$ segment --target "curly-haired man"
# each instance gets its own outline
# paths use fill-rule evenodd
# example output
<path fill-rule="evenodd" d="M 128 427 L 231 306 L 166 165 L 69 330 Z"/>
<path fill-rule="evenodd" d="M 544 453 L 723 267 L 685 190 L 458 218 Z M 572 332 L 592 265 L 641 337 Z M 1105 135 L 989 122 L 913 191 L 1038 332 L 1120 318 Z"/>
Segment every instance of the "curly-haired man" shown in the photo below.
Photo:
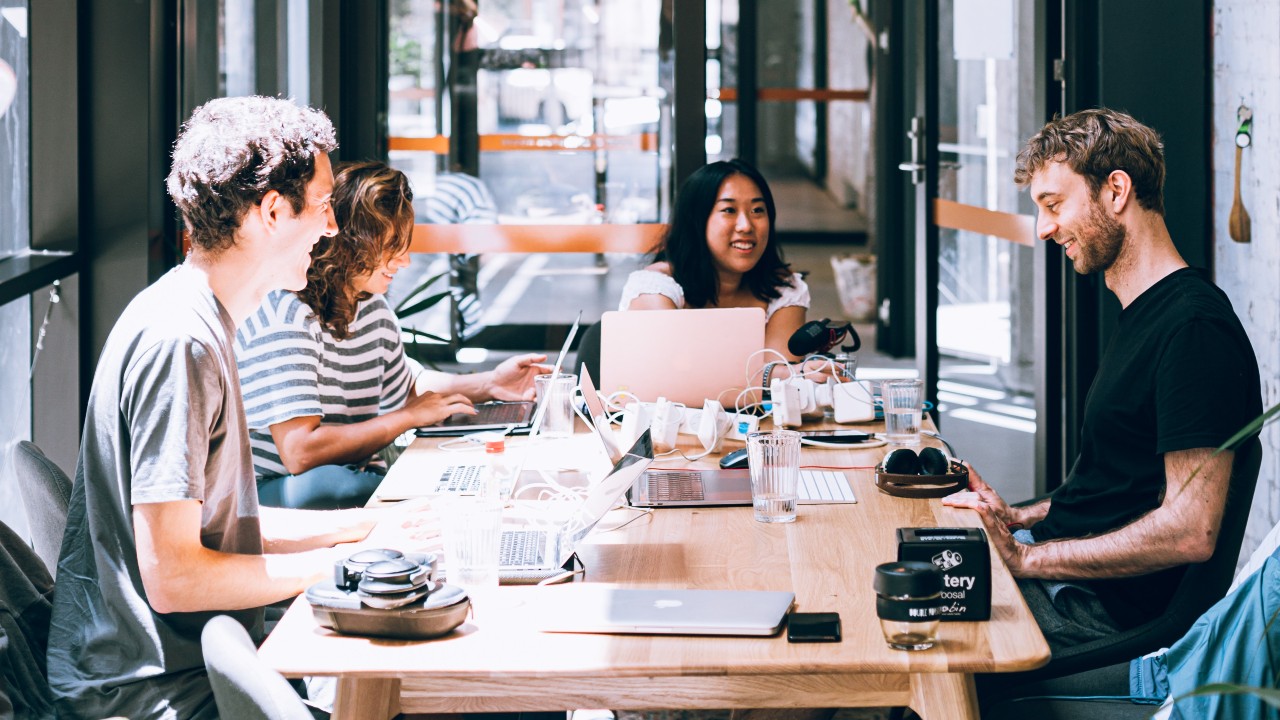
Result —
<path fill-rule="evenodd" d="M 1200 270 L 1189 267 L 1175 248 L 1164 215 L 1163 191 L 1165 168 L 1162 142 L 1156 132 L 1127 114 L 1107 109 L 1084 110 L 1048 123 L 1019 154 L 1014 181 L 1028 187 L 1038 210 L 1037 235 L 1060 246 L 1079 274 L 1100 273 L 1123 307 L 1086 402 L 1079 455 L 1066 481 L 1050 499 L 1025 507 L 1011 507 L 974 472 L 968 492 L 950 496 L 943 503 L 979 510 L 989 536 L 1013 574 L 1052 651 L 1108 637 L 1160 616 L 1187 566 L 1213 556 L 1236 461 L 1255 449 L 1256 436 L 1233 453 L 1214 451 L 1262 412 L 1259 372 L 1252 346 L 1226 295 Z"/>
<path fill-rule="evenodd" d="M 168 190 L 180 210 L 192 247 L 187 260 L 138 295 L 123 312 L 105 344 L 93 381 L 56 585 L 48 653 L 48 674 L 63 717 L 201 718 L 217 716 L 199 645 L 201 628 L 214 613 L 231 613 L 253 633 L 261 634 L 263 606 L 295 595 L 331 571 L 335 543 L 361 540 L 372 526 L 372 514 L 358 510 L 327 514 L 259 509 L 233 349 L 234 328 L 273 290 L 303 288 L 313 244 L 337 230 L 330 203 L 334 179 L 328 154 L 336 145 L 332 125 L 322 113 L 279 99 L 245 97 L 214 100 L 196 110 L 175 144 Z"/>

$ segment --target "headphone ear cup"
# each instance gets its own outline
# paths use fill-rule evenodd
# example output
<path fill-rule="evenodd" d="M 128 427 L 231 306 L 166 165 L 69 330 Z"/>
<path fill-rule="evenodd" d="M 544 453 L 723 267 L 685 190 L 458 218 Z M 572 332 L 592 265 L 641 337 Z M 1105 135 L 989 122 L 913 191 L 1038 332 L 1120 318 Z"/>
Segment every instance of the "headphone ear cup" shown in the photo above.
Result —
<path fill-rule="evenodd" d="M 885 457 L 883 464 L 884 471 L 894 474 L 905 475 L 918 475 L 921 471 L 921 465 L 920 458 L 915 451 L 910 448 L 898 448 Z"/>
<path fill-rule="evenodd" d="M 921 467 L 921 475 L 946 475 L 950 468 L 950 461 L 943 452 L 934 447 L 926 447 L 921 450 L 919 454 L 919 459 Z"/>

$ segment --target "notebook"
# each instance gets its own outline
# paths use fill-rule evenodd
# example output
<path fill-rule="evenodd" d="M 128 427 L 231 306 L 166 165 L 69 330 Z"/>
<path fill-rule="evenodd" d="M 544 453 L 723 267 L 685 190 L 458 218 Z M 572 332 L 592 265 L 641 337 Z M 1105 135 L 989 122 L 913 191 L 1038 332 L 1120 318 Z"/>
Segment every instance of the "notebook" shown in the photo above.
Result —
<path fill-rule="evenodd" d="M 655 402 L 659 396 L 692 407 L 701 407 L 705 399 L 718 399 L 727 407 L 733 407 L 735 395 L 725 391 L 747 387 L 747 360 L 764 347 L 765 313 L 759 308 L 612 311 L 604 313 L 601 322 L 600 386 L 607 396 L 624 389 L 646 402 Z M 763 354 L 756 359 L 756 366 L 763 365 L 766 359 Z"/>
<path fill-rule="evenodd" d="M 500 583 L 517 584 L 524 582 L 534 582 L 559 573 L 570 563 L 579 544 L 614 506 L 653 460 L 653 450 L 649 434 L 646 430 L 637 440 L 633 446 L 614 463 L 609 473 L 600 481 L 592 483 L 582 503 L 558 527 L 547 529 L 504 529 L 500 540 L 499 575 Z"/>
<path fill-rule="evenodd" d="M 476 415 L 457 413 L 437 424 L 416 429 L 415 434 L 420 437 L 463 435 L 482 431 L 499 430 L 515 434 L 531 433 L 538 418 L 537 403 L 524 401 L 514 402 L 495 401 L 475 404 Z M 580 311 L 562 345 L 553 367 L 553 374 L 558 374 L 579 327 L 581 316 Z"/>
<path fill-rule="evenodd" d="M 650 469 L 638 477 L 630 492 L 630 504 L 639 507 L 679 507 L 752 505 L 749 469 L 730 469 L 694 468 L 690 469 Z M 856 499 L 848 478 L 843 472 L 823 470 L 800 470 L 796 498 L 799 504 L 828 504 L 855 503 Z"/>
<path fill-rule="evenodd" d="M 538 629 L 548 632 L 588 633 L 765 636 L 778 633 L 794 601 L 794 593 L 781 591 L 622 588 L 584 583 L 538 591 L 547 607 L 534 609 L 540 616 L 536 623 Z"/>

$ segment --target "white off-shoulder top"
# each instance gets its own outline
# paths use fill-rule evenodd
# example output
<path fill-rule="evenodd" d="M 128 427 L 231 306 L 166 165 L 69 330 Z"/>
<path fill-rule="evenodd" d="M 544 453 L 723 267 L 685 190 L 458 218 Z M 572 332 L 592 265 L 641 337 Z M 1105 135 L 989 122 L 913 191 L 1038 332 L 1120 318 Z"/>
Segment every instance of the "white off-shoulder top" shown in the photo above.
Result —
<path fill-rule="evenodd" d="M 638 270 L 630 274 L 624 286 L 619 306 L 619 310 L 626 310 L 631 302 L 638 296 L 648 294 L 659 294 L 671 299 L 677 309 L 686 308 L 683 289 L 671 276 L 659 271 L 651 270 Z M 791 279 L 792 285 L 779 287 L 780 296 L 769 302 L 766 308 L 766 322 L 780 307 L 797 306 L 808 309 L 810 302 L 810 293 L 806 283 L 799 275 L 793 274 Z"/>

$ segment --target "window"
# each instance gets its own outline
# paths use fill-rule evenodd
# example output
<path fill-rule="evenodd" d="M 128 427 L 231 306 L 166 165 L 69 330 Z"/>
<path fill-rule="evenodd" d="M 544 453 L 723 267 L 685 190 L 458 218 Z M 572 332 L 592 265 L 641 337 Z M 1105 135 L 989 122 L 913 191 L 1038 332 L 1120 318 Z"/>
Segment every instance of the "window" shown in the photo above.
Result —
<path fill-rule="evenodd" d="M 18 264 L 30 246 L 30 194 L 29 45 L 27 35 L 28 0 L 0 0 L 0 167 L 12 168 L 11 172 L 0 173 L 0 218 L 4 219 L 0 233 L 0 271 L 6 279 L 16 273 Z M 0 447 L 5 448 L 3 476 L 10 477 L 8 447 L 31 436 L 31 385 L 29 380 L 31 309 L 30 297 L 24 294 L 0 304 L 0 334 L 5 340 L 0 347 L 0 410 Z M 0 483 L 0 519 L 21 534 L 25 534 L 26 524 L 16 482 Z"/>

